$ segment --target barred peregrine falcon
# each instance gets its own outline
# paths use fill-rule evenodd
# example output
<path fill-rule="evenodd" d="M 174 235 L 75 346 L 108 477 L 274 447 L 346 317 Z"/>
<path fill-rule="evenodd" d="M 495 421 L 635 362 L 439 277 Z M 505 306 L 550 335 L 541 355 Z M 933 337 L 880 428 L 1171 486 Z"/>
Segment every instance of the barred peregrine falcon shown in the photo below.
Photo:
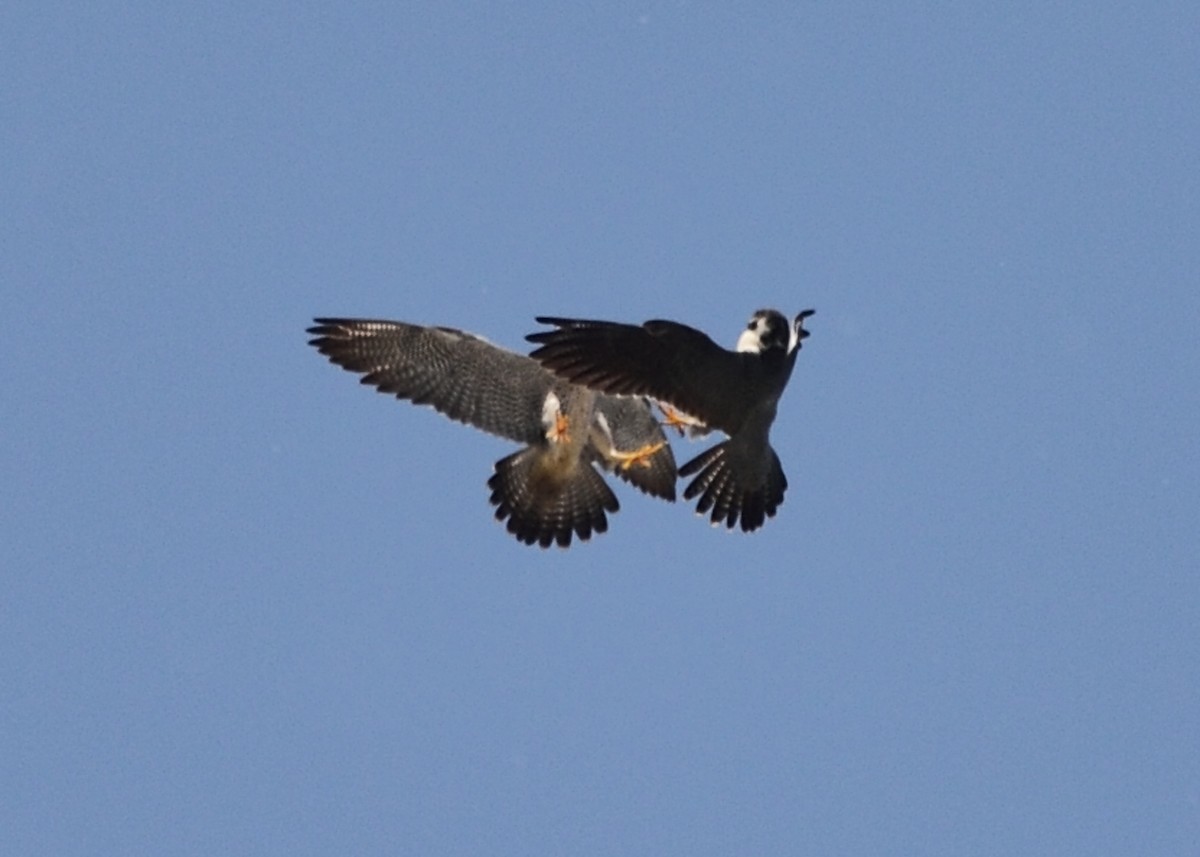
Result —
<path fill-rule="evenodd" d="M 790 321 L 776 310 L 761 310 L 753 314 L 734 351 L 725 350 L 700 331 L 672 321 L 654 320 L 639 326 L 607 322 L 548 317 L 536 318 L 539 323 L 552 325 L 557 329 L 527 335 L 527 340 L 540 345 L 530 356 L 561 378 L 610 395 L 646 396 L 662 403 L 670 424 L 702 433 L 715 427 L 730 438 L 698 455 L 678 470 L 681 476 L 696 475 L 683 494 L 686 499 L 699 498 L 696 509 L 701 516 L 711 509 L 711 522 L 732 528 L 740 521 L 743 532 L 760 528 L 767 517 L 774 516 L 788 485 L 778 457 L 769 442 L 769 431 L 776 415 L 777 403 L 789 380 L 803 339 L 809 335 L 802 323 L 815 312 L 807 309 Z"/>
<path fill-rule="evenodd" d="M 507 520 L 507 530 L 525 544 L 570 546 L 573 533 L 582 541 L 607 530 L 606 512 L 617 512 L 619 502 L 593 464 L 598 463 L 648 494 L 674 501 L 677 466 L 663 431 L 645 399 L 608 397 L 558 379 L 528 357 L 503 349 L 473 334 L 446 327 L 425 327 L 394 321 L 316 318 L 309 344 L 342 368 L 362 374 L 361 382 L 415 404 L 430 405 L 450 418 L 527 446 L 497 462 L 488 483 L 497 520 Z"/>

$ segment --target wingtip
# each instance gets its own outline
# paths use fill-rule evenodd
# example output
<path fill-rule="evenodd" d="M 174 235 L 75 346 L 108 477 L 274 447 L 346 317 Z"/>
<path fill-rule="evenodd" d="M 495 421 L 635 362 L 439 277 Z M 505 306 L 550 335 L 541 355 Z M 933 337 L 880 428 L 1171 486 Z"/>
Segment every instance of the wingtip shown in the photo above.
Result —
<path fill-rule="evenodd" d="M 535 316 L 535 322 L 544 325 L 550 325 L 557 329 L 559 329 L 569 326 L 570 320 L 565 318 L 550 316 Z M 553 337 L 557 331 L 555 330 L 543 330 L 528 334 L 524 337 L 526 341 L 537 344 L 545 343 L 549 337 Z"/>
<path fill-rule="evenodd" d="M 326 336 L 335 333 L 350 323 L 350 320 L 342 317 L 314 317 L 312 326 L 306 328 L 306 333 L 315 335 Z"/>
<path fill-rule="evenodd" d="M 804 322 L 809 318 L 815 314 L 815 309 L 809 308 L 798 313 L 794 321 L 795 339 L 794 346 L 798 347 L 802 341 L 810 336 L 811 332 L 804 327 Z"/>

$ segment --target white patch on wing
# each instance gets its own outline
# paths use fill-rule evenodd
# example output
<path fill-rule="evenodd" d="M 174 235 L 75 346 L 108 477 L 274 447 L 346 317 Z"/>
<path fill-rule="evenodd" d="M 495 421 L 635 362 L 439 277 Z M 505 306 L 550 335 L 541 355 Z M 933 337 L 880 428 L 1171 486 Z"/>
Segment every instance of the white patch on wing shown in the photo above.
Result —
<path fill-rule="evenodd" d="M 614 446 L 613 434 L 607 419 L 603 413 L 597 408 L 594 413 L 595 422 L 607 444 L 610 449 Z"/>
<path fill-rule="evenodd" d="M 541 421 L 546 434 L 547 439 L 551 439 L 556 432 L 558 416 L 561 410 L 561 403 L 557 395 L 551 390 L 547 395 L 543 403 Z"/>
<path fill-rule="evenodd" d="M 805 310 L 797 315 L 792 324 L 789 341 L 788 350 L 789 355 L 799 347 L 802 340 L 808 336 L 808 332 L 804 328 L 804 321 L 809 317 L 814 314 L 814 310 Z"/>

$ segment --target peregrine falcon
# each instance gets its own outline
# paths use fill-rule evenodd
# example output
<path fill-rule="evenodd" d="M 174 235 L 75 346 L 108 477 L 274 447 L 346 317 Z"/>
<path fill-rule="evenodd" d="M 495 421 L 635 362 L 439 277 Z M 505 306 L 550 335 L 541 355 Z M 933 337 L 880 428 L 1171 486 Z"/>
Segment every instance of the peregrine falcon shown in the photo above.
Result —
<path fill-rule="evenodd" d="M 711 510 L 711 522 L 732 528 L 739 522 L 746 533 L 760 527 L 781 505 L 788 482 L 768 438 L 778 402 L 790 378 L 802 340 L 809 335 L 802 323 L 815 312 L 805 309 L 790 322 L 781 312 L 767 309 L 755 312 L 732 352 L 721 347 L 701 331 L 672 321 L 652 320 L 640 326 L 607 322 L 539 316 L 536 321 L 557 328 L 527 335 L 526 339 L 539 345 L 530 356 L 562 379 L 609 395 L 649 397 L 661 403 L 670 425 L 700 433 L 716 428 L 730 438 L 695 457 L 678 470 L 681 476 L 695 476 L 684 492 L 685 499 L 700 497 L 695 510 L 702 515 Z"/>
<path fill-rule="evenodd" d="M 503 349 L 473 334 L 446 327 L 423 327 L 396 321 L 316 318 L 309 344 L 345 370 L 362 374 L 361 383 L 420 405 L 429 405 L 452 419 L 525 445 L 521 450 L 498 461 L 488 482 L 497 520 L 507 521 L 507 530 L 525 544 L 570 546 L 573 533 L 582 541 L 607 530 L 606 512 L 618 511 L 617 497 L 593 466 L 596 462 L 646 493 L 671 501 L 675 499 L 676 462 L 660 425 L 645 399 L 608 397 L 558 379 L 528 357 Z"/>

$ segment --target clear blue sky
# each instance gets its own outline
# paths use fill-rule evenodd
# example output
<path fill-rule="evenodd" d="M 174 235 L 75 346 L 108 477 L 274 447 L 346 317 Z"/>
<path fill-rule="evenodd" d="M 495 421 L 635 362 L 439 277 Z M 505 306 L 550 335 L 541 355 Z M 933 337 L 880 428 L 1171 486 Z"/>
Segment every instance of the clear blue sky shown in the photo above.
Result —
<path fill-rule="evenodd" d="M 4 854 L 1191 855 L 1200 853 L 1200 19 L 1196 4 L 762 4 L 751 10 L 688 2 L 565 4 L 90 4 L 15 3 L 0 25 L 0 275 L 4 296 L 0 470 L 0 828 Z M 729 345 L 759 306 L 819 310 L 772 435 L 792 485 L 778 516 L 753 537 L 713 530 L 690 512 L 616 486 L 623 505 L 606 535 L 567 551 L 524 548 L 492 520 L 485 480 L 512 445 L 371 392 L 304 345 L 311 315 L 361 315 L 458 326 L 519 349 L 537 314 L 682 319 Z"/>

